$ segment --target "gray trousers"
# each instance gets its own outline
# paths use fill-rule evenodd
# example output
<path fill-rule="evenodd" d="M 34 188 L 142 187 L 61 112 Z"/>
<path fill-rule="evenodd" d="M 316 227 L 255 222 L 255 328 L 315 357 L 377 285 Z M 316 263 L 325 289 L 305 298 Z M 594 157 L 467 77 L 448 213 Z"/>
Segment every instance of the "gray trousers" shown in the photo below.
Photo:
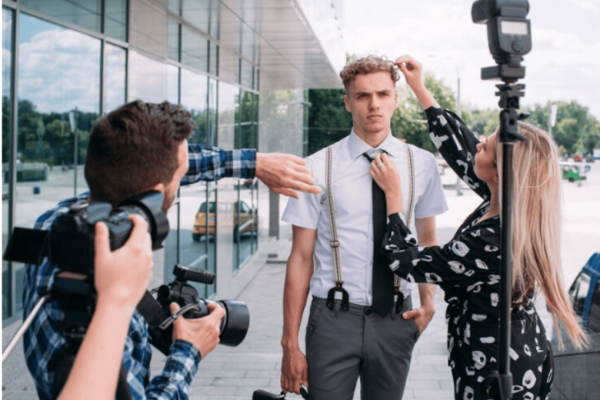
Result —
<path fill-rule="evenodd" d="M 313 297 L 306 333 L 306 353 L 308 364 L 309 391 L 311 400 L 343 400 L 352 399 L 359 377 L 361 381 L 361 399 L 366 400 L 398 400 L 402 399 L 410 364 L 413 348 L 419 336 L 419 331 L 413 319 L 405 320 L 394 312 L 382 318 L 368 307 L 351 304 L 348 311 L 344 312 L 340 310 L 341 301 L 337 300 L 333 311 L 327 308 L 325 299 Z M 412 304 L 410 297 L 404 300 L 403 311 L 411 310 Z"/>

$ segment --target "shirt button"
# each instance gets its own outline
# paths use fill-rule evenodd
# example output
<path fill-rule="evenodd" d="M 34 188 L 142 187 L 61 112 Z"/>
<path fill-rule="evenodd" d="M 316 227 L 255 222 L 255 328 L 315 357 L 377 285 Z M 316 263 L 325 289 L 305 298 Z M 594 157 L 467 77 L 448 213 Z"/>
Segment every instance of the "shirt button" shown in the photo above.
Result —
<path fill-rule="evenodd" d="M 368 294 L 371 295 L 372 295 L 372 290 L 368 290 Z"/>

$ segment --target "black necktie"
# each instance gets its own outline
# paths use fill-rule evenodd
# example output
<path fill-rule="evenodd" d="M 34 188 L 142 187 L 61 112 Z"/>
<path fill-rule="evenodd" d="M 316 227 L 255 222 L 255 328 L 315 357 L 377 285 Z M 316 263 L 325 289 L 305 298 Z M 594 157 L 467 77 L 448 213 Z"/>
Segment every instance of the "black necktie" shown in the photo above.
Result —
<path fill-rule="evenodd" d="M 387 220 L 387 212 L 385 196 L 383 191 L 373 179 L 372 185 L 373 215 L 373 261 L 372 290 L 373 302 L 372 306 L 373 310 L 383 318 L 391 311 L 394 301 L 394 283 L 393 272 L 387 267 L 388 261 L 385 255 L 381 253 L 380 249 L 385 232 Z M 374 160 L 368 153 L 362 154 L 370 161 Z"/>

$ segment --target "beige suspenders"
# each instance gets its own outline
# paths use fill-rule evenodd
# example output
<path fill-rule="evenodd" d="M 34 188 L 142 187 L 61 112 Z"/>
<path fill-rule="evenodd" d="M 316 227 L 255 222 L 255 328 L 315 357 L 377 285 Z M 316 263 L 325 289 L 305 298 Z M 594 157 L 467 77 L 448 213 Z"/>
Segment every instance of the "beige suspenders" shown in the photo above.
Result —
<path fill-rule="evenodd" d="M 332 149 L 332 145 L 326 148 L 326 194 L 327 208 L 330 221 L 330 244 L 332 251 L 335 287 L 331 288 L 328 293 L 327 300 L 327 304 L 328 308 L 333 309 L 335 294 L 338 291 L 342 293 L 342 310 L 347 311 L 349 307 L 349 297 L 347 292 L 343 287 L 343 276 L 340 243 L 337 232 L 337 226 L 335 212 L 334 200 L 332 190 L 332 164 L 333 160 Z M 413 152 L 409 145 L 405 144 L 407 149 L 409 165 L 409 198 L 408 209 L 405 215 L 406 226 L 410 226 L 414 205 L 415 180 L 414 161 Z M 403 298 L 400 290 L 401 278 L 395 274 L 394 281 L 395 292 L 398 298 L 396 305 L 396 313 L 401 312 Z"/>
<path fill-rule="evenodd" d="M 409 165 L 409 198 L 408 209 L 405 215 L 405 221 L 407 226 L 410 227 L 413 212 L 414 204 L 415 182 L 414 159 L 412 150 L 409 145 L 405 143 L 407 149 Z M 398 274 L 394 274 L 394 285 L 395 293 L 397 297 L 396 304 L 396 314 L 399 314 L 402 310 L 404 297 L 400 290 L 401 282 L 401 278 Z"/>
<path fill-rule="evenodd" d="M 330 220 L 330 245 L 332 249 L 333 264 L 334 270 L 334 278 L 335 286 L 329 290 L 326 303 L 329 309 L 333 310 L 335 296 L 335 292 L 338 291 L 342 293 L 342 310 L 347 311 L 349 307 L 349 297 L 347 291 L 343 287 L 343 278 L 340 243 L 338 237 L 333 194 L 332 193 L 332 145 L 326 148 L 326 195 L 327 207 Z"/>

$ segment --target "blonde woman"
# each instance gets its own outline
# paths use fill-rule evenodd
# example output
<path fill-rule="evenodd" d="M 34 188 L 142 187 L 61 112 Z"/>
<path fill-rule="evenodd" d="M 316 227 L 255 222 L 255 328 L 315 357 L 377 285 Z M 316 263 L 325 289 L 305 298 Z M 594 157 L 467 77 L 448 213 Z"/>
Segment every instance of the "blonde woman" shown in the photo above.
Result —
<path fill-rule="evenodd" d="M 432 139 L 448 163 L 469 186 L 483 198 L 483 202 L 465 221 L 448 244 L 434 247 L 416 247 L 416 240 L 402 220 L 403 204 L 398 173 L 386 154 L 376 157 L 370 168 L 371 175 L 386 194 L 389 223 L 381 249 L 388 254 L 391 270 L 409 280 L 439 284 L 444 289 L 447 306 L 449 363 L 453 374 L 456 399 L 487 399 L 496 397 L 482 383 L 486 377 L 498 370 L 499 348 L 499 308 L 501 236 L 499 210 L 499 190 L 502 178 L 499 170 L 502 154 L 497 132 L 481 143 L 455 114 L 441 109 L 423 84 L 421 65 L 409 56 L 397 58 L 396 63 L 427 114 Z M 543 325 L 534 308 L 533 298 L 538 289 L 544 294 L 556 327 L 562 326 L 576 346 L 583 347 L 587 337 L 578 323 L 562 284 L 559 260 L 560 178 L 556 146 L 545 132 L 529 124 L 519 123 L 519 131 L 527 139 L 516 144 L 514 150 L 514 211 L 512 324 L 510 357 L 513 380 L 513 399 L 548 399 L 553 379 L 553 356 Z M 556 329 L 562 345 L 560 330 Z"/>

